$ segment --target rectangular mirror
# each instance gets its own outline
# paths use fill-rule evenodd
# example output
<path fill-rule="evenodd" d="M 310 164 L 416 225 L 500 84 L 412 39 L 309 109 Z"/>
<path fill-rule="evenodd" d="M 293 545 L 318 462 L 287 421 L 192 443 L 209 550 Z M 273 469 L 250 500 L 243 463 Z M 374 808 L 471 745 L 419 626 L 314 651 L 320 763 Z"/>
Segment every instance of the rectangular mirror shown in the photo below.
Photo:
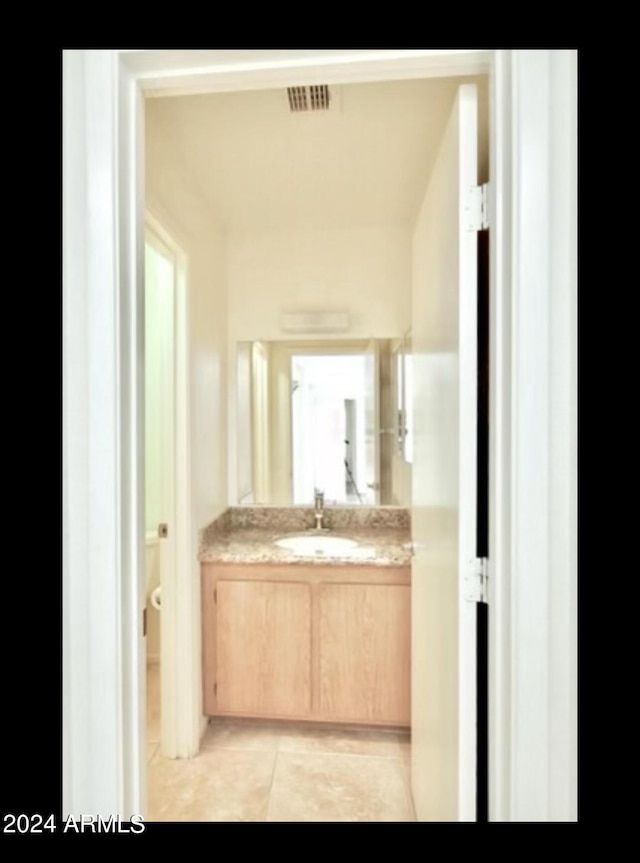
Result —
<path fill-rule="evenodd" d="M 236 356 L 237 500 L 240 504 L 296 505 L 313 503 L 314 489 L 323 490 L 327 503 L 361 505 L 405 504 L 394 490 L 393 460 L 397 458 L 394 442 L 398 432 L 393 390 L 395 377 L 390 339 L 354 340 L 334 339 L 319 341 L 262 341 L 238 343 Z"/>

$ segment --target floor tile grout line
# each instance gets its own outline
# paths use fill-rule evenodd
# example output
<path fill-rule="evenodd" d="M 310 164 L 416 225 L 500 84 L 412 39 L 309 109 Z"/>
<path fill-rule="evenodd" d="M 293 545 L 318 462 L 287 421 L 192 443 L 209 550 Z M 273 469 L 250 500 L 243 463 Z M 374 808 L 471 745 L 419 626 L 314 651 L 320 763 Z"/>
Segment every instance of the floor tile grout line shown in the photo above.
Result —
<path fill-rule="evenodd" d="M 393 760 L 388 757 L 379 758 L 375 756 L 366 756 L 370 764 L 376 762 L 381 765 L 385 763 L 397 776 L 396 772 L 399 768 L 402 778 L 401 784 L 403 804 L 402 808 L 408 817 L 399 818 L 399 820 L 406 820 L 415 821 L 415 811 L 412 805 L 408 790 L 408 775 L 402 758 L 397 758 L 394 765 Z M 263 750 L 242 750 L 246 753 L 250 752 L 252 757 L 258 756 L 259 759 L 268 754 L 273 757 L 270 780 L 268 787 L 264 819 L 260 819 L 268 822 L 275 811 L 275 778 L 280 767 L 279 760 L 280 751 L 271 751 L 267 753 Z M 341 755 L 353 753 L 339 753 L 299 752 L 297 753 L 285 753 L 285 755 L 300 755 L 302 762 L 317 755 L 325 759 L 327 755 Z M 340 759 L 328 759 L 336 764 L 340 764 Z M 401 797 L 396 797 L 399 804 Z"/>
<path fill-rule="evenodd" d="M 406 794 L 409 811 L 412 817 L 413 821 L 417 822 L 417 818 L 416 814 L 411 785 L 411 780 L 410 773 L 405 767 L 404 772 L 405 795 Z"/>
<path fill-rule="evenodd" d="M 384 755 L 369 753 L 337 752 L 329 750 L 309 749 L 304 750 L 300 749 L 278 749 L 278 752 L 296 755 L 317 755 L 326 756 L 347 757 L 362 758 L 366 759 L 370 758 L 374 759 L 391 761 L 396 760 L 402 761 L 402 754 Z"/>
<path fill-rule="evenodd" d="M 238 751 L 259 753 L 280 752 L 291 754 L 314 754 L 344 756 L 351 756 L 361 758 L 398 759 L 403 759 L 402 749 L 394 753 L 359 752 L 341 751 L 319 748 L 289 748 L 285 742 L 283 747 L 282 740 L 277 740 L 273 747 L 263 747 L 259 748 L 249 747 L 240 743 L 226 742 L 206 744 L 201 747 L 200 752 L 204 753 L 216 750 Z"/>
<path fill-rule="evenodd" d="M 405 790 L 405 795 L 409 812 L 413 821 L 417 823 L 417 819 L 411 783 L 411 761 L 407 762 L 403 752 L 402 754 L 402 763 L 401 768 L 403 776 L 403 783 Z"/>
<path fill-rule="evenodd" d="M 237 741 L 225 739 L 219 741 L 213 740 L 208 743 L 203 743 L 200 750 L 205 751 L 213 749 L 230 749 L 248 751 L 261 751 L 265 752 L 276 751 L 303 752 L 325 752 L 329 754 L 341 754 L 368 757 L 393 758 L 402 757 L 403 751 L 401 747 L 404 741 L 396 741 L 395 752 L 389 752 L 385 753 L 365 751 L 341 751 L 322 746 L 307 748 L 303 746 L 296 746 L 296 743 L 290 744 L 286 740 L 291 736 L 285 733 L 281 735 L 273 735 L 274 741 L 271 746 L 256 746 L 248 745 L 241 740 Z M 375 749 L 378 742 L 386 747 L 390 741 L 368 741 L 369 745 Z"/>
<path fill-rule="evenodd" d="M 416 821 L 415 812 L 409 792 L 407 780 L 408 776 L 402 758 L 397 758 L 394 765 L 392 758 L 379 759 L 374 756 L 366 756 L 365 758 L 368 763 L 386 761 L 385 767 L 391 768 L 396 778 L 400 780 L 398 790 L 400 795 L 394 795 L 395 802 L 400 806 L 404 816 L 395 819 L 399 822 L 411 822 Z M 299 753 L 283 753 L 287 755 L 300 755 L 303 762 L 309 757 L 320 756 L 324 759 L 328 755 L 344 753 L 319 753 L 301 752 Z M 272 816 L 274 804 L 273 785 L 272 784 L 267 815 L 267 821 Z M 370 820 L 356 818 L 355 820 Z"/>
<path fill-rule="evenodd" d="M 271 809 L 273 786 L 277 767 L 278 755 L 279 753 L 277 747 L 274 754 L 274 759 L 273 768 L 272 772 L 271 779 L 267 801 L 267 806 L 265 816 L 265 823 L 267 823 L 269 819 L 270 809 Z"/>
<path fill-rule="evenodd" d="M 299 755 L 326 755 L 342 757 L 371 758 L 386 760 L 403 760 L 403 753 L 395 754 L 363 753 L 361 752 L 337 752 L 332 750 L 316 749 L 303 749 L 281 748 L 277 746 L 273 748 L 263 748 L 263 749 L 243 747 L 242 745 L 224 744 L 217 744 L 201 747 L 199 755 L 221 750 L 228 751 L 253 753 L 258 754 L 279 753 Z"/>
<path fill-rule="evenodd" d="M 238 751 L 256 754 L 270 754 L 278 751 L 277 747 L 269 748 L 256 748 L 230 744 L 217 744 L 211 745 L 201 746 L 198 755 L 220 750 L 231 751 Z"/>

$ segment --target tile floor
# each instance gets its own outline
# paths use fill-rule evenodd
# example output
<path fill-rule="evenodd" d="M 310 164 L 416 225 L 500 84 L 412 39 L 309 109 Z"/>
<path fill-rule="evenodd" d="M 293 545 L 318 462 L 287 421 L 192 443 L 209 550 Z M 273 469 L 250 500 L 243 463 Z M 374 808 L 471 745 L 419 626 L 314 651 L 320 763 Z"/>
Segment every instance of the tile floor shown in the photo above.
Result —
<path fill-rule="evenodd" d="M 200 753 L 192 760 L 173 760 L 162 757 L 159 752 L 159 683 L 158 666 L 148 666 L 148 755 L 147 821 L 202 821 L 337 822 L 344 821 L 387 822 L 415 820 L 409 789 L 409 734 L 402 732 L 270 723 L 247 720 L 213 719 L 206 730 Z"/>

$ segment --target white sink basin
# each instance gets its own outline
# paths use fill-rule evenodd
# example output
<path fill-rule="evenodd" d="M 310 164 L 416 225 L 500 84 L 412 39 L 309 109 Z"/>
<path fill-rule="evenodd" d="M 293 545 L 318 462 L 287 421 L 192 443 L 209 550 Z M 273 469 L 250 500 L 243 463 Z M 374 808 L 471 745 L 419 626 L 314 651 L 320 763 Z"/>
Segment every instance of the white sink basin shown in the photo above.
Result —
<path fill-rule="evenodd" d="M 295 553 L 306 556 L 312 556 L 343 552 L 358 546 L 358 542 L 354 540 L 342 537 L 329 536 L 321 534 L 317 536 L 306 534 L 289 536 L 276 540 L 275 544 L 280 547 L 293 551 Z"/>

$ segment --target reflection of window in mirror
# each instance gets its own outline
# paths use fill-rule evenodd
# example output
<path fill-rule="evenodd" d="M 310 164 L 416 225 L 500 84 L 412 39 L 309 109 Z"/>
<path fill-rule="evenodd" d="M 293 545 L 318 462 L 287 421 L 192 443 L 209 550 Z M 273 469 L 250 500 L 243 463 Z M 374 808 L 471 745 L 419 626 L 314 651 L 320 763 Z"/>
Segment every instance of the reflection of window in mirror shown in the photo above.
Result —
<path fill-rule="evenodd" d="M 326 504 L 368 505 L 392 504 L 392 436 L 393 417 L 396 395 L 391 393 L 392 372 L 389 366 L 391 339 L 338 339 L 334 340 L 291 340 L 238 343 L 237 386 L 230 404 L 231 425 L 236 424 L 237 466 L 235 474 L 237 501 L 244 504 L 289 506 L 293 504 L 313 505 L 315 487 L 324 490 Z"/>
<path fill-rule="evenodd" d="M 314 488 L 324 490 L 326 501 L 336 503 L 370 503 L 370 491 L 367 485 L 367 432 L 365 418 L 366 400 L 366 358 L 363 354 L 339 355 L 292 355 L 291 360 L 292 399 L 291 404 L 293 496 L 293 504 L 306 503 L 313 499 Z"/>

